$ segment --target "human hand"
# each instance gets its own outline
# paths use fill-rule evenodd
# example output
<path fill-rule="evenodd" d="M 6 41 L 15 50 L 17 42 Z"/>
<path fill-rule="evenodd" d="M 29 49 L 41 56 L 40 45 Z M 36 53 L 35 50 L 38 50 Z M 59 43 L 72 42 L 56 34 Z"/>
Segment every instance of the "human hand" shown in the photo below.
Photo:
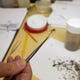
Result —
<path fill-rule="evenodd" d="M 8 77 L 4 79 L 8 79 L 11 75 L 12 76 L 16 75 L 15 76 L 13 80 L 31 80 L 32 76 L 32 73 L 31 68 L 29 63 L 27 63 L 20 58 L 22 57 L 16 56 L 14 60 L 12 57 L 10 57 L 8 58 L 7 63 L 0 63 L 0 77 Z"/>

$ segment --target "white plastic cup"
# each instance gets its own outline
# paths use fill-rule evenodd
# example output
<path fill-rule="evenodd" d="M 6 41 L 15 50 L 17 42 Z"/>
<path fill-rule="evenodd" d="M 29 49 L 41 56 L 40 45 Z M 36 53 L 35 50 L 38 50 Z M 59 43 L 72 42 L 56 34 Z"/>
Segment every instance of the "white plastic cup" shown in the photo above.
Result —
<path fill-rule="evenodd" d="M 65 41 L 65 48 L 69 50 L 74 51 L 78 49 L 79 49 L 80 43 L 80 18 L 71 18 L 73 19 L 69 19 L 67 22 L 67 26 L 66 27 L 67 31 Z"/>
<path fill-rule="evenodd" d="M 39 12 L 44 12 L 42 13 L 47 12 L 50 10 L 50 5 L 51 5 L 50 1 L 36 1 L 36 4 L 35 2 L 36 7 Z"/>

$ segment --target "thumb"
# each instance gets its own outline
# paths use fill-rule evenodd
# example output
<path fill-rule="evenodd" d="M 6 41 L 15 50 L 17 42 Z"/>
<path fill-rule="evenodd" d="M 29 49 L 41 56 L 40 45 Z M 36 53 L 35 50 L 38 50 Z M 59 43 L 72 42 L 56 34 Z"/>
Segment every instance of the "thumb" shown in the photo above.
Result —
<path fill-rule="evenodd" d="M 29 63 L 28 62 L 26 66 L 22 72 L 22 73 L 19 74 L 16 78 L 16 80 L 32 80 L 32 71 L 31 67 Z"/>
<path fill-rule="evenodd" d="M 11 76 L 16 74 L 20 72 L 25 68 L 26 64 L 26 62 L 22 60 L 18 60 L 13 62 L 7 63 L 2 63 L 1 61 L 0 66 L 0 77 L 2 77 Z"/>

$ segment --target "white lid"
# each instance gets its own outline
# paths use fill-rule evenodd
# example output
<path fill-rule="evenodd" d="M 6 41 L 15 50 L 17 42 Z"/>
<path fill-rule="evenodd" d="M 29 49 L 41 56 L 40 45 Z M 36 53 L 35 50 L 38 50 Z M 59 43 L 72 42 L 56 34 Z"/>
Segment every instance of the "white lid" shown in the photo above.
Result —
<path fill-rule="evenodd" d="M 80 34 L 80 18 L 72 18 L 71 20 L 70 18 L 67 22 L 67 30 L 72 33 L 79 34 Z"/>
<path fill-rule="evenodd" d="M 43 15 L 37 14 L 30 16 L 27 21 L 27 24 L 30 28 L 35 29 L 41 29 L 45 27 L 47 23 L 47 20 Z"/>

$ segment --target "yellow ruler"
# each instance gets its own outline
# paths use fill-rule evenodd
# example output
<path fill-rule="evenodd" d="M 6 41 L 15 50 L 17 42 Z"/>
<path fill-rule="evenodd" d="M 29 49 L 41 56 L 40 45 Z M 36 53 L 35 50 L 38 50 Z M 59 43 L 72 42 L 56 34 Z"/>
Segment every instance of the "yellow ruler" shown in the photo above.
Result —
<path fill-rule="evenodd" d="M 26 35 L 25 38 L 23 45 L 22 51 L 21 55 L 23 59 L 25 58 L 26 54 L 27 45 L 28 39 L 28 35 Z"/>

